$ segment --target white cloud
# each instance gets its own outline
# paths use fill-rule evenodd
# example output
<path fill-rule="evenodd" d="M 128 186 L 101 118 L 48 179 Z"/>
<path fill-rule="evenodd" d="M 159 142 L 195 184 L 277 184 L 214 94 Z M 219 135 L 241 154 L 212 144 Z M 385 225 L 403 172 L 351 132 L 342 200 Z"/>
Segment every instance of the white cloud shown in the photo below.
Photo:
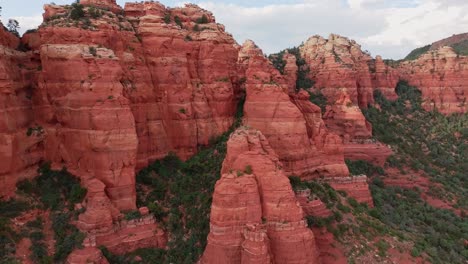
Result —
<path fill-rule="evenodd" d="M 351 9 L 346 3 L 341 0 L 330 0 L 326 1 L 318 0 L 310 0 L 295 4 L 275 4 L 262 7 L 244 7 L 233 4 L 222 4 L 211 2 L 204 2 L 199 5 L 211 11 L 216 15 L 218 22 L 226 25 L 226 29 L 234 35 L 239 42 L 243 42 L 246 39 L 252 39 L 267 53 L 275 52 L 285 48 L 298 45 L 310 36 L 317 34 L 327 36 L 331 33 L 337 33 L 345 36 L 362 37 L 377 34 L 384 28 L 386 23 L 383 17 L 381 17 L 368 10 L 361 10 Z"/>
<path fill-rule="evenodd" d="M 304 0 L 300 4 L 273 4 L 262 7 L 245 7 L 234 4 L 223 4 L 212 2 L 204 2 L 199 5 L 211 11 L 216 15 L 218 22 L 225 24 L 227 31 L 231 32 L 240 43 L 249 38 L 253 40 L 267 53 L 275 52 L 288 47 L 298 45 L 312 35 L 318 34 L 326 37 L 331 33 L 335 33 L 349 37 L 356 40 L 375 55 L 380 54 L 387 58 L 402 58 L 414 48 L 425 45 L 457 33 L 467 32 L 468 26 L 468 1 L 464 0 L 350 0 L 346 2 L 339 0 L 322 1 L 318 0 Z"/>
<path fill-rule="evenodd" d="M 22 34 L 29 29 L 33 29 L 38 27 L 42 22 L 42 19 L 43 21 L 42 15 L 35 15 L 33 16 L 22 16 L 12 17 L 12 19 L 18 20 L 20 27 L 19 31 L 21 35 Z M 2 17 L 2 21 L 5 26 L 6 26 L 8 22 L 8 19 Z"/>

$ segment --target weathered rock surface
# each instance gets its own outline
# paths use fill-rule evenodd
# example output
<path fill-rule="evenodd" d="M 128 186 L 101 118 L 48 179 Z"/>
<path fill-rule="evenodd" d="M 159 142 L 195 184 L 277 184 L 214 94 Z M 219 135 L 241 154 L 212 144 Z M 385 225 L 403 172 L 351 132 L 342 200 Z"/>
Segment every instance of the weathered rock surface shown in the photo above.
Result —
<path fill-rule="evenodd" d="M 466 100 L 468 96 L 468 86 L 466 85 L 468 81 L 468 57 L 458 55 L 449 47 L 442 47 L 436 50 L 430 51 L 424 54 L 416 60 L 402 62 L 398 68 L 402 79 L 406 80 L 411 85 L 416 87 L 422 91 L 423 107 L 428 110 L 436 109 L 444 114 L 459 113 L 465 113 L 468 109 L 468 104 Z"/>
<path fill-rule="evenodd" d="M 296 56 L 287 52 L 283 55 L 283 59 L 286 63 L 284 69 L 284 73 L 288 87 L 288 90 L 290 94 L 292 94 L 296 92 L 296 85 L 298 69 Z"/>
<path fill-rule="evenodd" d="M 310 68 L 310 78 L 315 81 L 314 87 L 320 90 L 332 103 L 340 98 L 341 90 L 346 89 L 352 103 L 364 108 L 373 103 L 373 90 L 378 89 L 384 91 L 384 95 L 389 95 L 390 99 L 394 98 L 394 93 L 392 93 L 398 80 L 398 75 L 383 64 L 379 57 L 375 62 L 368 53 L 362 51 L 360 45 L 354 41 L 338 35 L 331 34 L 327 40 L 319 36 L 314 36 L 308 39 L 300 49 L 301 55 L 306 61 Z"/>
<path fill-rule="evenodd" d="M 80 44 L 42 44 L 41 53 L 42 70 L 37 93 L 34 99 L 38 120 L 42 124 L 48 135 L 44 142 L 45 150 L 45 159 L 67 167 L 69 171 L 83 179 L 84 186 L 89 179 L 97 178 L 106 185 L 106 192 L 116 207 L 122 210 L 129 210 L 135 208 L 135 170 L 138 141 L 129 100 L 123 96 L 123 86 L 119 80 L 123 71 L 118 59 L 114 55 L 112 50 Z"/>
<path fill-rule="evenodd" d="M 80 0 L 80 4 L 84 5 L 85 6 L 91 6 L 106 9 L 110 10 L 113 12 L 118 12 L 122 10 L 122 9 L 118 4 L 117 6 L 116 0 Z"/>
<path fill-rule="evenodd" d="M 0 187 L 0 198 L 10 196 L 14 193 L 16 184 L 19 180 L 32 177 L 36 174 L 36 166 L 43 155 L 42 152 L 41 142 L 44 137 L 44 130 L 35 123 L 31 99 L 35 76 L 36 69 L 38 65 L 32 58 L 32 53 L 26 53 L 15 50 L 19 43 L 19 39 L 11 33 L 5 31 L 0 23 Z"/>
<path fill-rule="evenodd" d="M 287 83 L 284 78 L 263 55 L 260 49 L 252 41 L 247 41 L 243 46 L 239 56 L 240 63 L 246 65 L 246 100 L 244 108 L 244 124 L 259 130 L 263 133 L 279 157 L 288 175 L 295 174 L 305 179 L 312 179 L 321 176 L 327 177 L 348 175 L 348 170 L 344 162 L 341 139 L 327 131 L 320 117 L 320 109 L 308 101 L 308 94 L 304 92 L 300 94 L 293 100 L 289 97 Z"/>
<path fill-rule="evenodd" d="M 367 203 L 371 207 L 373 206 L 373 202 L 371 194 L 369 189 L 368 180 L 367 176 L 363 175 L 358 175 L 360 176 L 355 176 L 335 178 L 328 180 L 330 186 L 337 190 L 347 191 L 348 195 L 354 198 L 361 203 Z"/>
<path fill-rule="evenodd" d="M 296 191 L 296 198 L 300 204 L 305 214 L 309 216 L 319 217 L 326 218 L 324 217 L 328 217 L 333 214 L 319 198 L 314 196 L 311 192 L 309 188 L 304 190 L 300 190 Z"/>
<path fill-rule="evenodd" d="M 304 219 L 304 214 L 294 195 L 292 188 L 273 149 L 269 145 L 267 139 L 257 130 L 244 128 L 240 128 L 233 133 L 229 139 L 227 155 L 223 164 L 221 179 L 216 184 L 210 220 L 210 233 L 208 237 L 208 244 L 200 263 L 319 263 L 318 256 L 313 235 Z"/>
<path fill-rule="evenodd" d="M 109 263 L 102 253 L 98 248 L 94 247 L 89 247 L 87 248 L 74 250 L 68 257 L 66 261 L 66 264 L 107 264 Z"/>

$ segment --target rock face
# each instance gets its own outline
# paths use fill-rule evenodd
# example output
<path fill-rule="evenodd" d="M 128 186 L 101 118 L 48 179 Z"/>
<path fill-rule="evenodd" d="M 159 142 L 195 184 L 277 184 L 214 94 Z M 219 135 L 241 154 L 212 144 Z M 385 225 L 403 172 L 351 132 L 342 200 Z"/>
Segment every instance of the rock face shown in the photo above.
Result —
<path fill-rule="evenodd" d="M 442 47 L 436 50 L 430 51 L 413 61 L 408 61 L 401 63 L 398 69 L 403 79 L 408 81 L 409 84 L 420 89 L 422 93 L 423 103 L 423 107 L 428 110 L 436 109 L 444 114 L 459 113 L 465 113 L 468 109 L 468 104 L 466 100 L 468 96 L 468 87 L 466 84 L 468 81 L 468 57 L 463 56 L 459 56 L 449 47 Z"/>
<path fill-rule="evenodd" d="M 113 12 L 118 12 L 122 10 L 122 9 L 118 4 L 117 6 L 116 0 L 80 0 L 80 4 L 84 5 L 85 6 L 91 6 L 106 9 L 110 10 Z"/>
<path fill-rule="evenodd" d="M 154 2 L 128 4 L 123 11 L 114 0 L 81 0 L 85 13 L 84 18 L 75 21 L 69 16 L 72 7 L 45 5 L 44 22 L 37 32 L 26 34 L 21 44 L 33 50 L 27 53 L 14 50 L 21 43 L 19 39 L 0 28 L 0 153 L 1 163 L 0 172 L 1 196 L 9 196 L 14 192 L 16 181 L 35 175 L 36 164 L 41 160 L 51 161 L 54 168 L 66 167 L 70 172 L 81 178 L 82 184 L 89 188 L 85 213 L 80 216 L 76 224 L 88 234 L 86 246 L 106 245 L 112 252 L 123 253 L 141 247 L 165 247 L 166 236 L 149 215 L 135 221 L 122 221 L 120 211 L 136 210 L 135 171 L 173 151 L 183 159 L 194 155 L 200 145 L 208 144 L 209 140 L 225 132 L 232 125 L 242 82 L 238 59 L 239 48 L 230 34 L 226 33 L 223 26 L 216 23 L 213 14 L 194 5 L 171 9 Z M 255 243 L 245 247 L 255 248 Z"/>
<path fill-rule="evenodd" d="M 66 261 L 66 264 L 84 264 L 82 263 L 91 264 L 107 264 L 109 263 L 100 250 L 94 247 L 89 247 L 91 248 L 80 249 L 74 250 L 68 257 Z"/>
<path fill-rule="evenodd" d="M 286 63 L 284 69 L 284 74 L 286 78 L 289 93 L 291 94 L 295 93 L 296 89 L 296 85 L 298 68 L 296 61 L 297 61 L 296 57 L 292 54 L 291 54 L 287 52 L 283 55 L 283 59 Z"/>
<path fill-rule="evenodd" d="M 26 53 L 15 50 L 19 43 L 19 39 L 11 33 L 5 31 L 3 25 L 0 24 L 0 187 L 0 198 L 10 196 L 14 193 L 16 184 L 19 180 L 31 177 L 36 174 L 36 166 L 43 155 L 42 152 L 41 142 L 45 136 L 42 128 L 35 123 L 31 98 L 34 85 L 35 73 L 38 66 L 31 53 Z"/>
<path fill-rule="evenodd" d="M 327 131 L 320 117 L 320 109 L 308 101 L 308 94 L 304 92 L 299 95 L 293 100 L 289 97 L 287 82 L 284 78 L 263 55 L 260 49 L 251 41 L 247 41 L 243 46 L 239 56 L 239 62 L 246 66 L 246 100 L 244 108 L 244 124 L 257 129 L 263 133 L 279 157 L 288 175 L 295 174 L 305 179 L 312 179 L 321 176 L 326 177 L 348 175 L 348 170 L 344 162 L 342 144 L 340 138 Z"/>
<path fill-rule="evenodd" d="M 38 93 L 35 97 L 35 102 L 38 112 L 40 122 L 44 127 L 48 135 L 45 141 L 45 158 L 67 167 L 70 172 L 82 178 L 85 185 L 87 180 L 97 178 L 106 185 L 106 192 L 115 206 L 122 210 L 129 210 L 135 208 L 135 170 L 138 141 L 135 129 L 135 122 L 130 107 L 130 102 L 123 94 L 123 85 L 118 81 L 123 72 L 120 64 L 112 50 L 80 44 L 42 44 L 41 53 L 42 70 L 39 85 Z M 92 54 L 95 49 L 96 56 Z"/>
<path fill-rule="evenodd" d="M 70 171 L 84 180 L 84 186 L 88 180 L 97 179 L 106 185 L 105 191 L 114 205 L 121 210 L 135 209 L 135 170 L 143 167 L 153 160 L 161 158 L 173 151 L 184 159 L 195 154 L 199 145 L 208 144 L 209 140 L 225 132 L 232 125 L 240 84 L 237 65 L 238 49 L 231 35 L 225 33 L 223 26 L 216 24 L 212 14 L 194 5 L 169 10 L 159 3 L 150 2 L 126 4 L 124 17 L 113 0 L 82 1 L 90 23 L 78 22 L 76 27 L 70 27 L 69 9 L 61 6 L 46 5 L 43 24 L 38 33 L 38 37 L 30 36 L 27 43 L 35 43 L 39 39 L 40 45 L 35 44 L 29 45 L 37 48 L 42 63 L 37 91 L 33 101 L 38 114 L 36 121 L 43 127 L 47 137 L 44 141 L 46 151 L 44 159 L 53 161 L 56 167 L 66 166 Z M 88 6 L 92 6 L 100 14 L 90 17 Z M 171 12 L 169 21 L 164 17 Z"/>
<path fill-rule="evenodd" d="M 358 105 L 362 108 L 366 108 L 369 104 L 373 104 L 373 91 L 376 89 L 382 90 L 385 95 L 389 95 L 391 100 L 395 95 L 393 91 L 398 80 L 398 75 L 392 70 L 384 65 L 381 59 L 373 60 L 371 56 L 366 52 L 362 51 L 360 46 L 354 41 L 341 36 L 332 34 L 327 40 L 319 36 L 314 36 L 308 39 L 300 48 L 301 55 L 306 61 L 310 68 L 310 78 L 315 81 L 314 87 L 321 90 L 324 95 L 332 102 L 338 100 L 342 89 L 346 89 L 352 103 Z"/>
<path fill-rule="evenodd" d="M 379 90 L 386 97 L 391 100 L 397 98 L 395 88 L 399 78 L 398 72 L 385 64 L 379 55 L 374 61 L 369 54 L 361 51 L 361 47 L 355 41 L 333 34 L 327 39 L 316 36 L 309 38 L 300 49 L 301 54 L 310 68 L 310 78 L 315 81 L 314 89 L 320 90 L 328 99 L 329 104 L 323 118 L 328 129 L 343 138 L 345 158 L 350 159 L 363 159 L 381 165 L 392 152 L 386 146 L 372 140 L 372 129 L 371 124 L 367 122 L 361 110 L 374 102 L 374 91 Z"/>
<path fill-rule="evenodd" d="M 316 249 L 313 234 L 304 220 L 304 214 L 299 204 L 295 198 L 294 193 L 288 179 L 282 169 L 282 165 L 274 151 L 269 145 L 267 139 L 258 130 L 241 128 L 234 132 L 228 142 L 227 155 L 223 164 L 221 179 L 216 184 L 210 220 L 210 233 L 208 237 L 208 244 L 200 263 L 318 263 L 318 253 Z"/>
<path fill-rule="evenodd" d="M 332 187 L 337 190 L 343 190 L 347 192 L 351 197 L 355 198 L 358 202 L 362 203 L 366 203 L 372 207 L 373 203 L 372 197 L 370 192 L 367 180 L 367 176 L 363 175 L 358 176 L 346 177 L 335 178 L 330 180 L 329 182 Z"/>
<path fill-rule="evenodd" d="M 310 216 L 321 217 L 323 218 L 328 217 L 332 215 L 332 213 L 326 206 L 319 198 L 314 196 L 311 192 L 309 188 L 304 190 L 300 190 L 296 191 L 296 198 L 299 202 L 306 215 Z"/>

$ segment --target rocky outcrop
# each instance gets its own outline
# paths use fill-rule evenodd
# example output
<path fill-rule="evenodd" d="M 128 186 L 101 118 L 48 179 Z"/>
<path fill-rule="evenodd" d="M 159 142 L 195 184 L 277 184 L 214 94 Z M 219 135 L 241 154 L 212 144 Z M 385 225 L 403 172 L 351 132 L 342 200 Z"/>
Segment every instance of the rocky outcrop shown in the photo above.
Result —
<path fill-rule="evenodd" d="M 73 251 L 68 257 L 66 261 L 66 264 L 84 264 L 82 263 L 91 264 L 107 264 L 109 263 L 102 253 L 98 248 L 92 247 L 88 247 L 90 248 L 78 249 Z"/>
<path fill-rule="evenodd" d="M 307 216 L 321 217 L 323 218 L 328 217 L 332 215 L 332 213 L 326 206 L 319 198 L 314 196 L 311 192 L 310 189 L 305 189 L 303 190 L 297 190 L 296 193 L 296 198 L 300 204 L 304 212 Z"/>
<path fill-rule="evenodd" d="M 303 218 L 304 214 L 294 195 L 292 188 L 279 160 L 273 149 L 269 145 L 267 139 L 258 130 L 241 128 L 233 132 L 228 142 L 227 153 L 222 170 L 222 177 L 216 184 L 210 220 L 210 230 L 207 247 L 199 263 L 319 263 L 317 252 L 313 235 Z"/>
<path fill-rule="evenodd" d="M 283 55 L 283 59 L 286 63 L 285 65 L 283 74 L 285 75 L 287 86 L 288 84 L 288 90 L 290 94 L 294 94 L 296 91 L 296 86 L 298 70 L 297 61 L 296 57 L 288 52 L 287 52 Z"/>
<path fill-rule="evenodd" d="M 375 60 L 366 52 L 362 51 L 360 46 L 354 41 L 338 35 L 331 34 L 327 40 L 319 36 L 314 36 L 308 39 L 300 48 L 301 55 L 309 66 L 310 70 L 310 78 L 315 81 L 315 88 L 321 90 L 324 95 L 332 102 L 338 100 L 343 88 L 348 93 L 353 104 L 359 105 L 361 108 L 365 108 L 374 102 L 373 95 L 374 90 L 377 89 L 384 91 L 384 95 L 389 95 L 392 100 L 395 95 L 393 91 L 398 80 L 398 75 L 388 67 L 382 64 L 382 60 L 378 58 Z"/>
<path fill-rule="evenodd" d="M 239 78 L 237 74 L 237 57 L 238 51 L 232 36 L 226 33 L 223 26 L 215 23 L 212 14 L 193 5 L 188 5 L 184 8 L 162 9 L 158 3 L 145 3 L 138 6 L 137 4 L 127 5 L 125 9 L 129 11 L 136 30 L 141 39 L 141 43 L 152 82 L 152 91 L 142 91 L 137 82 L 139 77 L 135 76 L 130 80 L 137 89 L 129 90 L 127 95 L 135 104 L 132 110 L 136 118 L 138 135 L 140 140 L 138 164 L 142 167 L 152 160 L 164 157 L 168 152 L 173 151 L 185 159 L 196 153 L 198 145 L 208 144 L 209 140 L 223 133 L 231 126 L 236 108 L 239 85 Z M 170 12 L 170 18 L 165 23 L 164 18 Z M 201 25 L 195 21 L 205 20 Z"/>
<path fill-rule="evenodd" d="M 305 179 L 312 179 L 321 176 L 326 177 L 348 175 L 348 170 L 344 163 L 342 146 L 339 137 L 328 132 L 325 127 L 320 117 L 320 109 L 309 102 L 307 93 L 301 93 L 293 102 L 289 96 L 287 83 L 284 78 L 263 55 L 260 49 L 252 41 L 247 41 L 243 46 L 239 56 L 240 63 L 246 66 L 246 100 L 244 108 L 244 124 L 261 131 L 265 136 L 279 157 L 284 167 L 285 172 L 289 175 L 295 174 Z"/>
<path fill-rule="evenodd" d="M 325 122 L 330 130 L 333 131 L 343 138 L 344 142 L 347 143 L 355 139 L 369 138 L 372 137 L 372 125 L 366 120 L 359 107 L 353 104 L 348 95 L 345 91 L 342 91 L 338 100 L 331 105 L 328 105 L 324 117 Z"/>
<path fill-rule="evenodd" d="M 373 76 L 372 83 L 374 90 L 379 90 L 383 95 L 385 97 L 389 100 L 396 100 L 398 96 L 396 93 L 395 88 L 400 78 L 398 71 L 392 67 L 384 63 L 381 56 L 376 56 L 374 63 L 374 67 L 370 66 L 371 72 L 374 72 Z"/>
<path fill-rule="evenodd" d="M 138 142 L 133 115 L 130 108 L 130 102 L 123 94 L 123 86 L 119 80 L 123 72 L 122 68 L 113 51 L 109 49 L 80 44 L 43 44 L 40 50 L 41 54 L 42 70 L 37 93 L 34 98 L 35 107 L 38 114 L 38 122 L 42 124 L 47 134 L 45 141 L 45 158 L 56 164 L 66 166 L 69 171 L 83 179 L 84 186 L 89 179 L 97 178 L 106 185 L 106 192 L 116 207 L 122 210 L 135 209 L 135 173 L 136 157 Z"/>
<path fill-rule="evenodd" d="M 355 176 L 335 178 L 328 180 L 330 186 L 337 190 L 341 190 L 347 192 L 349 196 L 353 197 L 356 200 L 361 203 L 365 203 L 372 207 L 373 203 L 372 197 L 370 192 L 367 180 L 367 176 L 363 175 L 358 175 L 360 176 Z"/>
<path fill-rule="evenodd" d="M 135 171 L 172 152 L 185 159 L 195 154 L 200 145 L 208 144 L 209 140 L 225 132 L 233 122 L 242 81 L 237 67 L 238 47 L 232 37 L 224 31 L 224 27 L 216 23 L 211 13 L 193 5 L 171 9 L 155 2 L 135 3 L 125 6 L 126 16 L 113 0 L 103 1 L 80 1 L 84 7 L 85 18 L 72 21 L 69 7 L 46 4 L 43 23 L 37 32 L 26 34 L 21 44 L 34 50 L 28 53 L 14 51 L 20 42 L 8 33 L 0 31 L 2 44 L 0 63 L 1 116 L 0 135 L 2 164 L 0 168 L 1 196 L 11 194 L 17 181 L 34 173 L 38 160 L 50 160 L 54 168 L 64 167 L 80 178 L 83 185 L 88 187 L 88 196 L 83 206 L 87 210 L 77 218 L 76 225 L 88 235 L 84 246 L 91 247 L 103 245 L 113 252 L 120 254 L 142 247 L 165 247 L 167 236 L 156 223 L 154 217 L 146 215 L 139 219 L 128 221 L 123 220 L 120 211 L 136 210 Z"/>
<path fill-rule="evenodd" d="M 377 141 L 372 136 L 372 126 L 365 118 L 358 106 L 353 105 L 347 94 L 343 91 L 339 100 L 337 100 L 334 104 L 326 106 L 326 111 L 324 115 L 324 119 L 328 129 L 339 135 L 343 139 L 344 145 L 344 155 L 346 159 L 355 160 L 365 160 L 379 166 L 383 166 L 387 159 L 393 152 L 388 146 Z"/>
<path fill-rule="evenodd" d="M 409 84 L 416 87 L 422 91 L 423 107 L 429 111 L 435 109 L 445 114 L 458 113 L 465 113 L 468 109 L 467 96 L 468 98 L 468 87 L 466 84 L 468 81 L 468 57 L 458 55 L 449 47 L 442 47 L 436 50 L 427 52 L 414 61 L 406 61 L 401 63 L 398 69 L 402 79 L 408 81 Z"/>
<path fill-rule="evenodd" d="M 0 198 L 5 197 L 10 197 L 14 192 L 16 188 L 16 183 L 20 180 L 34 176 L 36 173 L 37 164 L 43 156 L 41 142 L 45 135 L 45 131 L 35 122 L 31 99 L 34 86 L 35 73 L 38 66 L 31 53 L 22 52 L 15 50 L 19 43 L 19 39 L 11 33 L 5 31 L 0 23 L 0 187 Z"/>
<path fill-rule="evenodd" d="M 109 10 L 116 13 L 123 10 L 122 9 L 118 4 L 117 6 L 116 0 L 80 0 L 79 3 L 85 6 L 89 6 L 96 7 Z"/>
<path fill-rule="evenodd" d="M 223 133 L 232 125 L 240 83 L 237 71 L 237 48 L 231 35 L 225 33 L 223 26 L 215 23 L 213 14 L 191 4 L 181 8 L 168 9 L 159 3 L 149 2 L 127 4 L 125 10 L 127 16 L 115 11 L 115 1 L 82 1 L 88 22 L 72 22 L 68 16 L 69 9 L 60 6 L 46 5 L 45 20 L 38 33 L 41 45 L 37 45 L 37 37 L 31 35 L 28 42 L 41 53 L 42 66 L 38 92 L 33 101 L 40 117 L 36 119 L 47 133 L 45 159 L 52 160 L 56 167 L 66 166 L 71 172 L 85 180 L 97 178 L 106 185 L 106 191 L 115 205 L 122 210 L 135 209 L 134 180 L 135 170 L 143 167 L 153 160 L 161 158 L 173 151 L 184 159 L 196 153 L 199 145 L 208 144 L 209 140 Z M 97 10 L 98 14 L 91 16 L 89 6 Z"/>

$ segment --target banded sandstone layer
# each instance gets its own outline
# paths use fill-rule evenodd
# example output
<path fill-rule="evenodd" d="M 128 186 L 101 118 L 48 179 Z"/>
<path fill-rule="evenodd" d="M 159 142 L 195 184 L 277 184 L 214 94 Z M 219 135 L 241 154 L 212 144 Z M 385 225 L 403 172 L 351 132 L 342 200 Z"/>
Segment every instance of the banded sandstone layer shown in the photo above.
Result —
<path fill-rule="evenodd" d="M 302 209 L 297 200 L 279 159 L 274 150 L 269 146 L 267 138 L 255 129 L 241 128 L 233 132 L 227 144 L 227 154 L 223 164 L 222 177 L 216 184 L 210 219 L 210 233 L 208 237 L 208 244 L 200 263 L 288 263 L 319 263 L 318 254 L 316 247 L 313 233 L 307 226 Z"/>

